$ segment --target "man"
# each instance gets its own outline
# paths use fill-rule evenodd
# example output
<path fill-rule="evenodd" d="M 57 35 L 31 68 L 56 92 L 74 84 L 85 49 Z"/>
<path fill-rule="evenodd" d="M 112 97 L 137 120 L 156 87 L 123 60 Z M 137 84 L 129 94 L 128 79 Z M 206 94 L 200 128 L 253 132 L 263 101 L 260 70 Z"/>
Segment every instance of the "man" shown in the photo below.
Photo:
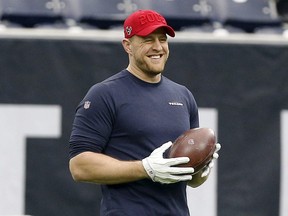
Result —
<path fill-rule="evenodd" d="M 180 216 L 188 216 L 189 212 L 186 200 L 186 184 L 196 187 L 203 183 L 207 178 L 213 163 L 192 177 L 194 171 L 193 167 L 175 167 L 175 165 L 189 162 L 189 158 L 183 157 L 170 159 L 164 158 L 171 144 L 171 140 L 175 140 L 180 134 L 189 129 L 199 127 L 198 112 L 197 106 L 193 96 L 187 88 L 173 82 L 162 75 L 169 53 L 167 35 L 174 37 L 175 33 L 162 16 L 153 10 L 141 10 L 133 13 L 124 22 L 124 37 L 122 44 L 128 55 L 129 63 L 127 68 L 104 81 L 93 86 L 89 91 L 77 108 L 70 141 L 70 170 L 74 179 L 78 181 L 101 184 L 103 197 L 100 211 L 102 216 L 159 216 L 163 215 Z M 219 157 L 215 151 L 214 158 Z"/>

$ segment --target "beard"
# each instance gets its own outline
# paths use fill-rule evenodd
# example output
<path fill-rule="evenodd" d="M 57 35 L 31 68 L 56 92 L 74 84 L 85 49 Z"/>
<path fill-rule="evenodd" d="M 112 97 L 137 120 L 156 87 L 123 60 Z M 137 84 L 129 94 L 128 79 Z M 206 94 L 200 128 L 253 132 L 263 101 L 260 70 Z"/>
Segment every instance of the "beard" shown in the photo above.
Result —
<path fill-rule="evenodd" d="M 167 61 L 168 58 L 161 60 L 163 62 L 157 63 L 158 64 L 152 62 L 154 61 L 150 59 L 147 60 L 143 59 L 137 59 L 136 62 L 137 67 L 144 73 L 148 76 L 151 77 L 157 76 L 157 75 L 162 73 L 164 71 L 165 65 Z M 163 56 L 162 57 L 163 59 Z"/>

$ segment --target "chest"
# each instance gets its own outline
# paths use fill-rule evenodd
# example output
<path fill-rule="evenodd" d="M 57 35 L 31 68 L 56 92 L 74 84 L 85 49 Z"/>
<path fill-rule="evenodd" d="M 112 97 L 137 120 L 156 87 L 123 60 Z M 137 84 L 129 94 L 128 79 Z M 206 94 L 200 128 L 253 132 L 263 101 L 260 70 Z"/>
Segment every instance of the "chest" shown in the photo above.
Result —
<path fill-rule="evenodd" d="M 150 91 L 139 94 L 133 94 L 128 97 L 123 97 L 121 101 L 119 99 L 116 114 L 114 129 L 123 133 L 128 133 L 132 136 L 140 137 L 145 136 L 151 137 L 158 136 L 166 137 L 170 139 L 174 139 L 185 130 L 190 129 L 190 118 L 189 107 L 185 98 L 178 95 L 179 94 L 163 93 L 157 93 Z"/>

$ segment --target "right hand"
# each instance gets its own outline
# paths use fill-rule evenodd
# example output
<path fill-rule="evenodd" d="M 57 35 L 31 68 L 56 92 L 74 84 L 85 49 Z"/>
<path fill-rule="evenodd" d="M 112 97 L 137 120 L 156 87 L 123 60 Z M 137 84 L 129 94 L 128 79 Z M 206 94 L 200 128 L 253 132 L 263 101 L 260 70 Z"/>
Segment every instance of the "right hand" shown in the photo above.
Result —
<path fill-rule="evenodd" d="M 155 182 L 159 182 L 165 184 L 175 183 L 181 181 L 189 181 L 192 179 L 192 175 L 194 171 L 194 168 L 190 167 L 173 167 L 173 166 L 181 164 L 188 163 L 190 159 L 187 157 L 167 158 L 163 158 L 163 154 L 172 144 L 171 140 L 170 142 L 165 143 L 161 146 L 154 150 L 149 156 L 142 160 L 142 164 L 143 164 L 145 170 L 150 178 Z"/>

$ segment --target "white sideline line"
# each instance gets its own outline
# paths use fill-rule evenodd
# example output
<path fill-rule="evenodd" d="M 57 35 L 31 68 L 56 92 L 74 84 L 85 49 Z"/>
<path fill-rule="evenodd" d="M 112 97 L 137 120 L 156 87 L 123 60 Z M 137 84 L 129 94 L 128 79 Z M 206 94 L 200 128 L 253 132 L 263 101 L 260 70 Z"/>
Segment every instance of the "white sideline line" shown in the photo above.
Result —
<path fill-rule="evenodd" d="M 0 38 L 40 39 L 52 39 L 81 40 L 104 41 L 121 41 L 123 37 L 123 33 L 121 28 L 108 30 L 100 30 L 96 29 L 90 30 L 82 29 L 79 27 L 75 27 L 68 29 L 41 29 L 9 28 L 4 27 L 0 25 Z M 282 45 L 288 45 L 288 29 L 286 34 L 277 34 L 273 35 L 265 34 L 249 34 L 237 33 L 219 34 L 194 32 L 184 31 L 180 31 L 176 32 L 176 37 L 170 40 L 170 42 L 189 42 L 222 43 L 229 43 L 252 44 L 269 44 L 273 45 L 277 44 Z"/>

